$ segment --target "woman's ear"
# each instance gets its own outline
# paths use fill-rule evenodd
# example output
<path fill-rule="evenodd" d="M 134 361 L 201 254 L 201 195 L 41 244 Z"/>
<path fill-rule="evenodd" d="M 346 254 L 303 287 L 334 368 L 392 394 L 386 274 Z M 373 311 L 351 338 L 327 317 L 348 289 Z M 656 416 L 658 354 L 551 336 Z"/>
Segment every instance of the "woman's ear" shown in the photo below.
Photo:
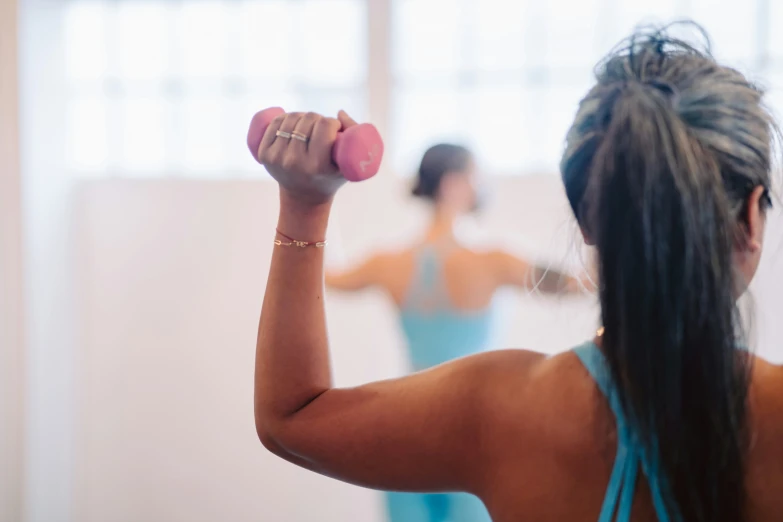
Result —
<path fill-rule="evenodd" d="M 748 198 L 746 206 L 747 212 L 743 219 L 745 231 L 744 237 L 739 238 L 744 243 L 739 246 L 740 250 L 745 250 L 752 253 L 756 253 L 760 252 L 763 244 L 766 218 L 762 200 L 766 193 L 766 189 L 762 186 L 758 186 L 753 191 Z"/>

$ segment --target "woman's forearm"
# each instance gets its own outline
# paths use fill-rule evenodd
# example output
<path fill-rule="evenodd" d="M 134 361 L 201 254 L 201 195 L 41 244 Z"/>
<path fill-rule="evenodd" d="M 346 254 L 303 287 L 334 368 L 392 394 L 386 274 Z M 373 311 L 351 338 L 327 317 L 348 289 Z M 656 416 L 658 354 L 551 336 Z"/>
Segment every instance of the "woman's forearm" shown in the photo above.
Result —
<path fill-rule="evenodd" d="M 259 324 L 255 372 L 255 409 L 257 429 L 262 438 L 274 432 L 281 422 L 302 408 L 331 387 L 331 378 L 323 297 L 324 248 L 314 247 L 275 246 Z M 294 239 L 311 242 L 320 241 L 325 237 L 331 203 L 315 206 L 299 203 L 282 193 L 278 230 Z"/>

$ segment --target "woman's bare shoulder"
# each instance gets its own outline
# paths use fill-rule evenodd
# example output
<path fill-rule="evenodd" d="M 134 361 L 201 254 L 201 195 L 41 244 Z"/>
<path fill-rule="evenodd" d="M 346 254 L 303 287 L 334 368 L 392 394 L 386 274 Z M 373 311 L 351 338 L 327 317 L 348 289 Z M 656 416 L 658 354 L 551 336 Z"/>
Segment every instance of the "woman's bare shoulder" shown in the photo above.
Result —
<path fill-rule="evenodd" d="M 578 466 L 594 457 L 599 461 L 612 443 L 611 433 L 614 419 L 607 405 L 600 398 L 600 392 L 580 360 L 571 350 L 552 355 L 528 350 L 504 350 L 483 355 L 484 361 L 491 370 L 492 379 L 481 379 L 491 387 L 492 397 L 484 402 L 493 405 L 487 416 L 488 424 L 492 426 L 492 447 L 499 449 L 495 456 L 499 464 L 510 459 L 509 448 L 526 448 L 535 449 L 537 459 L 544 461 L 551 458 L 561 463 L 573 461 Z M 532 456 L 525 451 L 518 455 L 520 465 Z"/>
<path fill-rule="evenodd" d="M 483 382 L 491 382 L 495 402 L 500 408 L 511 412 L 510 418 L 534 417 L 540 421 L 550 419 L 559 425 L 565 413 L 583 409 L 594 397 L 595 385 L 584 367 L 574 353 L 570 350 L 555 354 L 548 354 L 532 350 L 516 349 L 508 349 L 482 354 L 483 362 L 491 376 Z"/>
<path fill-rule="evenodd" d="M 783 401 L 783 365 L 775 363 L 763 357 L 754 355 L 752 359 L 752 371 L 751 375 L 752 385 L 752 389 L 757 392 L 777 398 Z"/>
<path fill-rule="evenodd" d="M 776 427 L 781 446 L 783 450 L 783 366 L 769 361 L 761 357 L 754 356 L 751 378 L 751 407 L 756 416 L 760 416 L 766 419 L 763 423 L 771 428 Z"/>
<path fill-rule="evenodd" d="M 517 392 L 527 389 L 536 394 L 543 392 L 549 397 L 571 395 L 573 389 L 582 394 L 591 382 L 586 371 L 576 355 L 570 350 L 552 354 L 526 349 L 502 349 L 483 353 L 476 357 L 476 363 L 483 365 L 492 375 L 497 386 L 504 388 L 513 387 Z M 502 391 L 503 395 L 509 396 L 507 389 Z"/>
<path fill-rule="evenodd" d="M 748 488 L 751 510 L 759 515 L 753 520 L 778 520 L 781 506 L 779 493 L 783 488 L 783 366 L 771 362 L 760 357 L 754 357 L 752 370 L 749 402 L 750 412 L 750 429 L 749 436 L 750 448 L 748 456 Z"/>

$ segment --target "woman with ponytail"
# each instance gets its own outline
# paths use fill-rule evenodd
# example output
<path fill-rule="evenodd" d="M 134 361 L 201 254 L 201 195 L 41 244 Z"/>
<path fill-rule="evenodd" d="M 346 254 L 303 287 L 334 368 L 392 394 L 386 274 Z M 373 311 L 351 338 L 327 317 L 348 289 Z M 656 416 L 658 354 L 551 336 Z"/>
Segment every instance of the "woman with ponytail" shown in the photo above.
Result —
<path fill-rule="evenodd" d="M 566 143 L 561 169 L 567 195 L 586 242 L 595 247 L 599 270 L 602 327 L 594 340 L 553 358 L 525 350 L 496 351 L 463 358 L 407 377 L 344 390 L 332 387 L 322 298 L 323 254 L 316 249 L 276 249 L 259 327 L 256 372 L 256 424 L 261 441 L 277 455 L 317 472 L 367 487 L 404 491 L 465 491 L 480 497 L 495 521 L 627 522 L 777 522 L 783 514 L 783 369 L 750 354 L 736 304 L 755 274 L 761 256 L 767 212 L 771 206 L 771 158 L 776 126 L 763 104 L 763 93 L 736 70 L 720 65 L 705 51 L 668 36 L 665 30 L 638 34 L 598 66 L 595 85 L 581 102 Z M 333 194 L 340 183 L 323 184 L 323 175 L 333 174 L 328 152 L 341 123 L 319 116 L 306 154 L 274 141 L 261 156 L 271 174 L 283 182 L 281 192 L 280 230 L 293 237 L 316 241 L 323 237 Z M 302 115 L 288 115 L 282 125 L 297 123 Z"/>

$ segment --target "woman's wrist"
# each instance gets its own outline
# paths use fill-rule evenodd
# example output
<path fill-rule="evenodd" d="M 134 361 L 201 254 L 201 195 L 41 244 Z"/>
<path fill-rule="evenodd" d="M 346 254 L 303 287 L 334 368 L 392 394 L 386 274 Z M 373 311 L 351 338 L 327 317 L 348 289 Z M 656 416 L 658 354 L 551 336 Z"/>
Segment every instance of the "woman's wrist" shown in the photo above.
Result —
<path fill-rule="evenodd" d="M 280 211 L 278 223 L 278 230 L 284 234 L 300 241 L 315 242 L 324 241 L 332 203 L 331 198 L 322 202 L 308 202 L 297 198 L 281 188 L 280 195 Z"/>

